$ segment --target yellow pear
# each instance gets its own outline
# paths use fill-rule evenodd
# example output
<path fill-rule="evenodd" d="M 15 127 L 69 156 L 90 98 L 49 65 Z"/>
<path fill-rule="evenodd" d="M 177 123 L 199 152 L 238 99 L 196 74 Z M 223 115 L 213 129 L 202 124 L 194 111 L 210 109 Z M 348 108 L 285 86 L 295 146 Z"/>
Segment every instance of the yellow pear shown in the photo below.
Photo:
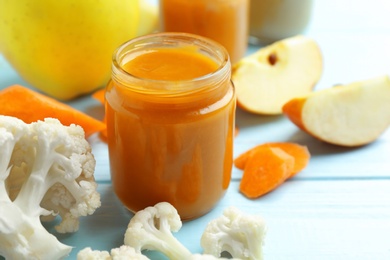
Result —
<path fill-rule="evenodd" d="M 111 61 L 112 54 L 119 45 L 137 35 L 139 20 L 139 0 L 111 0 L 107 1 L 85 0 L 1 0 L 0 17 L 0 51 L 14 68 L 28 83 L 47 94 L 61 100 L 68 100 L 92 91 L 106 84 L 110 76 Z"/>

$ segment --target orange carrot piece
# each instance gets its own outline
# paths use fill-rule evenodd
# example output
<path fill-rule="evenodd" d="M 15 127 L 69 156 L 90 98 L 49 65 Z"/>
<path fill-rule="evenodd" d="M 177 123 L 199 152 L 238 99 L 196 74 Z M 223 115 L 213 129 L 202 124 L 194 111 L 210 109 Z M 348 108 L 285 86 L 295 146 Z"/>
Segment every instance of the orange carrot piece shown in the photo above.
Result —
<path fill-rule="evenodd" d="M 263 146 L 263 147 L 256 149 L 254 153 L 249 157 L 245 167 L 239 189 L 246 197 L 253 199 L 268 193 L 279 186 L 287 179 L 288 179 L 294 166 L 294 157 L 279 148 L 267 146 Z"/>
<path fill-rule="evenodd" d="M 259 145 L 244 152 L 234 159 L 233 163 L 235 167 L 241 170 L 244 170 L 247 162 L 250 157 L 256 152 L 256 150 L 261 148 L 265 146 L 263 145 Z"/>
<path fill-rule="evenodd" d="M 108 135 L 107 132 L 107 128 L 104 129 L 100 131 L 100 135 L 99 136 L 102 141 L 107 142 Z M 105 125 L 106 121 L 106 117 L 104 117 L 103 122 Z"/>
<path fill-rule="evenodd" d="M 294 157 L 295 160 L 294 167 L 289 177 L 293 177 L 294 176 L 305 168 L 309 163 L 311 156 L 307 146 L 300 145 L 295 143 L 283 142 L 278 142 L 268 144 L 272 147 L 276 147 L 280 148 L 290 155 Z"/>
<path fill-rule="evenodd" d="M 16 117 L 27 123 L 29 123 L 44 119 L 49 117 L 56 118 L 64 125 L 76 124 L 81 126 L 84 130 L 87 137 L 94 133 L 104 130 L 106 127 L 104 123 L 91 117 L 84 113 L 66 104 L 22 86 L 18 85 L 13 85 L 0 91 L 0 114 L 3 115 Z"/>
<path fill-rule="evenodd" d="M 238 126 L 235 126 L 234 133 L 234 137 L 235 137 L 239 134 L 239 130 Z"/>
<path fill-rule="evenodd" d="M 98 90 L 92 94 L 92 97 L 99 101 L 100 102 L 104 105 L 105 103 L 105 88 Z M 103 141 L 107 141 L 107 130 L 106 128 L 100 132 L 100 136 Z M 106 124 L 106 116 L 104 116 L 103 121 L 104 124 Z"/>
<path fill-rule="evenodd" d="M 96 91 L 92 94 L 92 97 L 99 101 L 100 102 L 104 105 L 105 101 L 105 88 L 101 89 L 100 89 Z"/>
<path fill-rule="evenodd" d="M 283 150 L 295 158 L 294 168 L 291 173 L 291 177 L 292 177 L 305 168 L 308 164 L 311 156 L 307 147 L 299 144 L 288 142 L 272 142 L 259 145 L 243 153 L 237 157 L 234 161 L 234 165 L 239 169 L 244 170 L 247 162 L 251 156 L 255 153 L 257 149 L 260 149 L 265 146 L 271 147 L 275 147 L 279 148 Z"/>

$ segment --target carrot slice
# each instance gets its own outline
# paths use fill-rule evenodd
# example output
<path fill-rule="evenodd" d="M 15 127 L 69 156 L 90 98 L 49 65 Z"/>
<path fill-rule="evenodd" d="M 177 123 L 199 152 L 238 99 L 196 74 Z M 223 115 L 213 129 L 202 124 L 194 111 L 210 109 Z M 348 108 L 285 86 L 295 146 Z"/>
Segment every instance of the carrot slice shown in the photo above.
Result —
<path fill-rule="evenodd" d="M 257 149 L 260 149 L 266 145 L 260 145 L 253 148 L 252 148 L 241 154 L 237 157 L 234 159 L 233 163 L 235 167 L 241 170 L 244 170 L 247 162 L 250 157 L 255 153 Z"/>
<path fill-rule="evenodd" d="M 93 99 L 94 98 L 100 102 L 104 105 L 105 103 L 105 88 L 98 90 L 92 94 Z M 106 128 L 100 132 L 100 136 L 103 141 L 107 141 L 107 130 Z M 103 119 L 103 123 L 106 124 L 106 114 Z"/>
<path fill-rule="evenodd" d="M 99 101 L 100 102 L 104 105 L 105 101 L 105 88 L 101 89 L 100 89 L 96 91 L 92 94 L 92 97 Z"/>
<path fill-rule="evenodd" d="M 279 148 L 267 146 L 263 146 L 259 148 L 249 157 L 245 167 L 239 189 L 246 197 L 254 199 L 268 193 L 276 188 L 284 182 L 290 175 L 294 167 L 294 157 Z"/>
<path fill-rule="evenodd" d="M 311 157 L 310 153 L 307 147 L 299 144 L 288 142 L 272 142 L 259 145 L 243 153 L 237 157 L 234 161 L 234 165 L 239 169 L 244 170 L 247 162 L 250 157 L 257 151 L 255 150 L 261 149 L 265 146 L 272 147 L 276 147 L 281 149 L 289 154 L 295 158 L 294 168 L 291 173 L 291 177 L 295 176 L 298 172 L 302 171 L 308 164 Z"/>
<path fill-rule="evenodd" d="M 76 124 L 81 126 L 84 130 L 87 137 L 94 133 L 104 130 L 106 127 L 104 123 L 66 104 L 22 86 L 18 85 L 13 85 L 0 91 L 0 114 L 3 115 L 16 117 L 27 123 L 29 123 L 44 119 L 49 117 L 58 119 L 64 125 Z"/>
<path fill-rule="evenodd" d="M 283 142 L 278 142 L 268 144 L 272 147 L 279 147 L 290 155 L 294 157 L 295 160 L 294 167 L 289 177 L 293 177 L 294 176 L 305 168 L 309 163 L 311 156 L 307 146 L 300 145 L 295 143 Z"/>
<path fill-rule="evenodd" d="M 235 126 L 234 133 L 234 137 L 235 137 L 239 134 L 239 130 L 238 126 Z"/>

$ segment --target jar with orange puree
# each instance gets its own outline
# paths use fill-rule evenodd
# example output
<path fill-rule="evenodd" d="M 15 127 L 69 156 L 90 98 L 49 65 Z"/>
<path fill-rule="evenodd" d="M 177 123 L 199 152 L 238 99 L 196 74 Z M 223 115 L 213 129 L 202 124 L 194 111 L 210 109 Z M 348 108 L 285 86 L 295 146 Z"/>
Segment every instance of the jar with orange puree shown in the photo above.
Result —
<path fill-rule="evenodd" d="M 230 78 L 231 68 L 227 51 L 220 45 L 203 37 L 182 33 L 159 33 L 136 38 L 120 46 L 114 54 L 111 80 L 107 87 L 106 96 L 107 130 L 112 183 L 116 194 L 126 207 L 134 212 L 163 201 L 167 201 L 176 207 L 182 219 L 191 219 L 209 212 L 223 196 L 230 182 L 233 156 L 233 136 L 235 116 L 235 92 Z"/>
<path fill-rule="evenodd" d="M 162 30 L 168 32 L 185 32 L 199 35 L 213 39 L 223 45 L 227 50 L 230 56 L 232 64 L 236 63 L 245 55 L 247 48 L 249 29 L 249 12 L 250 0 L 159 0 L 161 22 Z"/>

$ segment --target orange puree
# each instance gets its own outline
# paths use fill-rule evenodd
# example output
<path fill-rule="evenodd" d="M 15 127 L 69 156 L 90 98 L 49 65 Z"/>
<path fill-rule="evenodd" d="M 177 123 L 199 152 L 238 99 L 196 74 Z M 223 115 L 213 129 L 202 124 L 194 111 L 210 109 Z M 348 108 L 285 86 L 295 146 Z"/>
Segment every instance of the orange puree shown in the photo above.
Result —
<path fill-rule="evenodd" d="M 107 88 L 106 100 L 107 126 L 111 173 L 114 190 L 125 206 L 132 211 L 137 211 L 162 201 L 168 201 L 176 207 L 182 219 L 190 219 L 206 213 L 220 200 L 229 185 L 232 165 L 232 153 L 235 103 L 234 91 L 230 81 L 230 69 L 223 80 L 211 80 L 199 86 L 194 79 L 216 71 L 220 65 L 213 59 L 190 48 L 162 49 L 157 48 L 139 53 L 130 59 L 124 59 L 125 63 L 121 65 L 123 69 L 137 78 L 126 82 L 113 78 Z M 185 91 L 190 85 L 191 91 Z"/>
<path fill-rule="evenodd" d="M 249 26 L 249 0 L 160 0 L 160 10 L 162 18 L 162 22 L 163 30 L 169 32 L 186 32 L 201 35 L 212 39 L 223 45 L 228 51 L 233 64 L 246 54 Z"/>
<path fill-rule="evenodd" d="M 198 53 L 189 51 L 185 49 L 160 49 L 136 57 L 124 65 L 124 70 L 137 77 L 156 80 L 171 80 L 173 81 L 193 79 L 210 73 L 216 70 L 218 66 L 213 60 Z"/>

